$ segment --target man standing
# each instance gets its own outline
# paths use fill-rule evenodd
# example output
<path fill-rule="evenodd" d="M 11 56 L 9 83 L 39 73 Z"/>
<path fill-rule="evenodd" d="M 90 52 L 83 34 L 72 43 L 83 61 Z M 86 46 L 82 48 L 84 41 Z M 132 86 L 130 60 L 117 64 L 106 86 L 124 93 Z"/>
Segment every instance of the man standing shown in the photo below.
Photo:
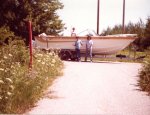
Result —
<path fill-rule="evenodd" d="M 80 51 L 81 45 L 83 45 L 81 40 L 80 40 L 78 36 L 76 37 L 75 48 L 77 59 L 77 61 L 80 61 L 81 59 Z"/>
<path fill-rule="evenodd" d="M 72 29 L 71 36 L 74 37 L 76 36 L 75 30 L 74 26 Z"/>
<path fill-rule="evenodd" d="M 91 37 L 91 36 L 88 35 L 87 37 L 86 46 L 86 50 L 85 61 L 87 61 L 87 58 L 89 55 L 91 63 L 92 61 L 92 51 L 93 41 Z"/>

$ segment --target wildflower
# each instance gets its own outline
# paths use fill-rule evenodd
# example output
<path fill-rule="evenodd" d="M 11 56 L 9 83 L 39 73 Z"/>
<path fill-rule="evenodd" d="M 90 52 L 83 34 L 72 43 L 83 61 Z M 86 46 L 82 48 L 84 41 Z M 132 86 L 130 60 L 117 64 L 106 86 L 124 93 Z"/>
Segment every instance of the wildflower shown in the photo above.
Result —
<path fill-rule="evenodd" d="M 4 71 L 4 69 L 2 68 L 0 68 L 0 71 Z"/>
<path fill-rule="evenodd" d="M 4 59 L 7 59 L 9 57 L 4 56 Z"/>
<path fill-rule="evenodd" d="M 54 64 L 50 64 L 52 68 L 54 65 Z"/>
<path fill-rule="evenodd" d="M 0 80 L 0 84 L 4 84 L 4 81 L 2 80 Z"/>
<path fill-rule="evenodd" d="M 55 55 L 55 58 L 58 58 L 58 55 Z"/>
<path fill-rule="evenodd" d="M 52 56 L 53 55 L 50 51 L 49 55 Z"/>
<path fill-rule="evenodd" d="M 6 78 L 6 82 L 7 81 L 11 83 L 13 83 L 13 82 L 10 78 Z"/>
<path fill-rule="evenodd" d="M 8 99 L 7 95 L 5 98 L 6 99 Z"/>
<path fill-rule="evenodd" d="M 8 72 L 9 70 L 9 68 L 7 68 L 6 67 L 5 72 Z"/>
<path fill-rule="evenodd" d="M 9 54 L 10 57 L 12 57 L 12 54 Z"/>
<path fill-rule="evenodd" d="M 43 65 L 45 65 L 45 62 L 42 62 Z"/>
<path fill-rule="evenodd" d="M 14 66 L 12 64 L 10 68 L 14 68 Z"/>
<path fill-rule="evenodd" d="M 7 95 L 10 96 L 13 94 L 11 92 L 7 92 Z"/>
<path fill-rule="evenodd" d="M 10 89 L 13 90 L 14 90 L 14 86 L 12 85 L 10 85 Z"/>
<path fill-rule="evenodd" d="M 52 59 L 52 63 L 55 63 L 56 62 L 55 59 Z"/>
<path fill-rule="evenodd" d="M 37 62 L 41 62 L 41 60 L 37 60 Z"/>
<path fill-rule="evenodd" d="M 20 66 L 20 62 L 16 62 L 16 64 L 19 68 Z"/>
<path fill-rule="evenodd" d="M 36 54 L 37 56 L 42 57 L 44 55 L 40 54 Z"/>

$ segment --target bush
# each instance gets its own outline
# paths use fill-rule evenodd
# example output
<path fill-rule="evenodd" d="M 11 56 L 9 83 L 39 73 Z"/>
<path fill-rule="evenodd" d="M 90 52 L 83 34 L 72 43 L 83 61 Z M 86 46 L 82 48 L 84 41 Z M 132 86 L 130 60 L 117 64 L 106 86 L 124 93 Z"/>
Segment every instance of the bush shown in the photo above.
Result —
<path fill-rule="evenodd" d="M 140 87 L 142 91 L 147 91 L 150 96 L 150 56 L 148 56 L 146 60 L 145 60 L 142 68 L 139 73 L 139 78 L 140 78 L 138 82 L 138 84 Z"/>
<path fill-rule="evenodd" d="M 29 108 L 34 105 L 37 100 L 41 97 L 44 91 L 49 85 L 56 76 L 60 75 L 63 65 L 62 61 L 59 58 L 54 52 L 46 53 L 39 51 L 34 51 L 33 58 L 33 64 L 32 69 L 29 69 L 29 53 L 27 48 L 25 47 L 23 42 L 18 40 L 19 41 L 14 41 L 7 46 L 5 46 L 1 47 L 0 52 L 0 104 L 0 113 L 22 113 Z"/>
<path fill-rule="evenodd" d="M 0 27 L 0 45 L 3 45 L 8 42 L 8 39 L 13 39 L 15 37 L 13 32 L 11 31 L 10 31 L 9 27 L 3 26 L 4 27 Z"/>

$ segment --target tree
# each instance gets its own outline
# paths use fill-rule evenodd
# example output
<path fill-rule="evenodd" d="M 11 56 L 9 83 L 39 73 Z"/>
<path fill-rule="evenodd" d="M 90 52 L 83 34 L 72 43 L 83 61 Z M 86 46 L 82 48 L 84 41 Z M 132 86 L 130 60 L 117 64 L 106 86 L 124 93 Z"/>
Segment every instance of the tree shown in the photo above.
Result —
<path fill-rule="evenodd" d="M 150 18 L 149 16 L 146 23 L 145 32 L 145 38 L 143 42 L 144 47 L 146 48 L 150 46 Z"/>
<path fill-rule="evenodd" d="M 36 35 L 43 32 L 50 34 L 57 35 L 62 29 L 64 25 L 63 23 L 62 25 L 62 20 L 60 20 L 58 15 L 57 15 L 56 11 L 63 8 L 63 5 L 57 0 L 0 0 L 0 16 L 1 14 L 0 23 L 0 27 L 4 26 L 8 26 L 9 27 L 11 31 L 13 31 L 15 35 L 21 36 L 25 38 L 27 38 L 28 32 L 27 23 L 29 20 L 32 21 L 33 29 L 33 33 Z"/>
<path fill-rule="evenodd" d="M 145 37 L 150 39 L 150 17 L 148 17 L 145 30 Z"/>

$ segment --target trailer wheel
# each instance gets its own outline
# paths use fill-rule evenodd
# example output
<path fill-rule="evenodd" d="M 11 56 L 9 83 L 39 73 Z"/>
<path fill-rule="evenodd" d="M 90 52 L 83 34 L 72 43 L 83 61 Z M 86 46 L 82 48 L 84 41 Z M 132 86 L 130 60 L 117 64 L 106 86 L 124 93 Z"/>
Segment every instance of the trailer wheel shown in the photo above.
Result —
<path fill-rule="evenodd" d="M 69 60 L 71 56 L 69 52 L 66 50 L 62 50 L 59 55 L 62 60 Z"/>
<path fill-rule="evenodd" d="M 76 53 L 77 52 L 73 51 L 71 53 L 71 58 L 69 58 L 73 61 L 76 61 L 77 59 Z"/>

